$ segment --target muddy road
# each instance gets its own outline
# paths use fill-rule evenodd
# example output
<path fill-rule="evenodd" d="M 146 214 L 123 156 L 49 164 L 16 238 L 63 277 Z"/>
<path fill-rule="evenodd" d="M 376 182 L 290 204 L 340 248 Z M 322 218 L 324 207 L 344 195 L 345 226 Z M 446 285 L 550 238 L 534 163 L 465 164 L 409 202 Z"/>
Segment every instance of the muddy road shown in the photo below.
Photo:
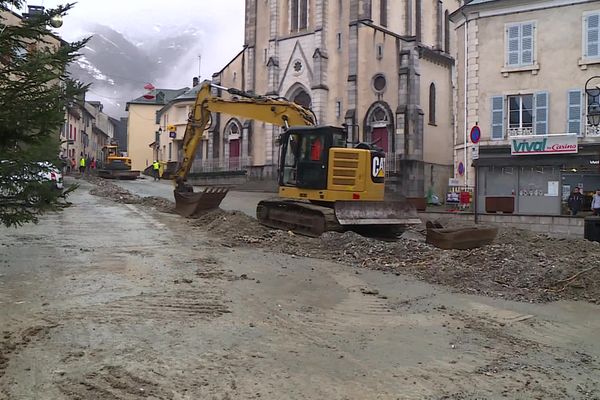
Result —
<path fill-rule="evenodd" d="M 600 306 L 584 302 L 561 302 L 534 304 L 460 294 L 403 276 L 337 263 L 274 252 L 266 248 L 239 247 L 181 220 L 177 215 L 162 213 L 143 204 L 123 204 L 88 194 L 93 185 L 84 182 L 70 199 L 74 205 L 59 214 L 46 215 L 39 224 L 0 232 L 0 399 L 71 399 L 494 399 L 499 398 L 576 399 L 600 399 L 600 344 L 596 338 L 600 325 Z"/>

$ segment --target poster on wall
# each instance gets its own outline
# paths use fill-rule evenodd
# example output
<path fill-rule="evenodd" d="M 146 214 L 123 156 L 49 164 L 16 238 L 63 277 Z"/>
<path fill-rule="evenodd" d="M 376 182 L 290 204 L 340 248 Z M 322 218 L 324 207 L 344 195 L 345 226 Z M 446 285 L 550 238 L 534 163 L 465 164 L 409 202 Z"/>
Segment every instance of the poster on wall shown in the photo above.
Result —
<path fill-rule="evenodd" d="M 548 181 L 548 187 L 547 196 L 558 197 L 559 195 L 559 181 Z"/>
<path fill-rule="evenodd" d="M 563 201 L 567 201 L 570 195 L 571 190 L 571 186 L 569 185 L 563 185 L 562 190 L 562 199 Z"/>

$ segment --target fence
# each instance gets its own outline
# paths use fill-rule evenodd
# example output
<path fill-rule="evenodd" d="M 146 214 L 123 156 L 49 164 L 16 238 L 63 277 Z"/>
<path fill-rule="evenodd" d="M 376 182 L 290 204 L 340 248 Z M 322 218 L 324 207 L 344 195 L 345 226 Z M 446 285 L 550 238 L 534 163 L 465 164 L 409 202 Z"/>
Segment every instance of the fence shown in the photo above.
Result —
<path fill-rule="evenodd" d="M 226 159 L 195 159 L 192 165 L 191 172 L 196 173 L 226 172 L 227 171 L 241 171 L 246 169 L 251 163 L 251 157 L 233 157 Z"/>

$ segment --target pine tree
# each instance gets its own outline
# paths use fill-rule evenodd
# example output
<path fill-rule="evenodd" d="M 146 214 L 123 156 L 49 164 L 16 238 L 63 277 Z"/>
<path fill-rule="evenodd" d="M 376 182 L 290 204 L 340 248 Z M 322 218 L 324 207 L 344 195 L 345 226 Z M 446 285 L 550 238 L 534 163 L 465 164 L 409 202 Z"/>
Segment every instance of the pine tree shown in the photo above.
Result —
<path fill-rule="evenodd" d="M 30 222 L 37 222 L 39 215 L 51 210 L 58 210 L 66 205 L 65 197 L 73 188 L 61 193 L 53 189 L 51 183 L 41 180 L 39 175 L 47 169 L 42 162 L 46 161 L 60 166 L 58 158 L 60 145 L 59 132 L 64 122 L 66 106 L 82 97 L 88 87 L 73 80 L 67 71 L 67 65 L 75 59 L 87 40 L 68 43 L 57 37 L 51 30 L 51 22 L 58 16 L 62 17 L 72 8 L 71 4 L 23 18 L 19 24 L 8 24 L 9 7 L 21 9 L 24 0 L 0 0 L 0 224 L 7 226 L 18 226 Z"/>

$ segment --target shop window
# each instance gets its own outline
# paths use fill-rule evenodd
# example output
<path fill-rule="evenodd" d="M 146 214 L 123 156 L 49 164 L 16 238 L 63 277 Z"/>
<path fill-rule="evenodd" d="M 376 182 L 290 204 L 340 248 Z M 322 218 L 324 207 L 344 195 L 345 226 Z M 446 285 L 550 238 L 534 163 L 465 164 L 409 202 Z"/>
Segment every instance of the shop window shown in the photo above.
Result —
<path fill-rule="evenodd" d="M 509 136 L 518 135 L 533 134 L 533 95 L 518 95 L 516 96 L 508 96 L 508 103 L 509 109 L 508 122 Z"/>

